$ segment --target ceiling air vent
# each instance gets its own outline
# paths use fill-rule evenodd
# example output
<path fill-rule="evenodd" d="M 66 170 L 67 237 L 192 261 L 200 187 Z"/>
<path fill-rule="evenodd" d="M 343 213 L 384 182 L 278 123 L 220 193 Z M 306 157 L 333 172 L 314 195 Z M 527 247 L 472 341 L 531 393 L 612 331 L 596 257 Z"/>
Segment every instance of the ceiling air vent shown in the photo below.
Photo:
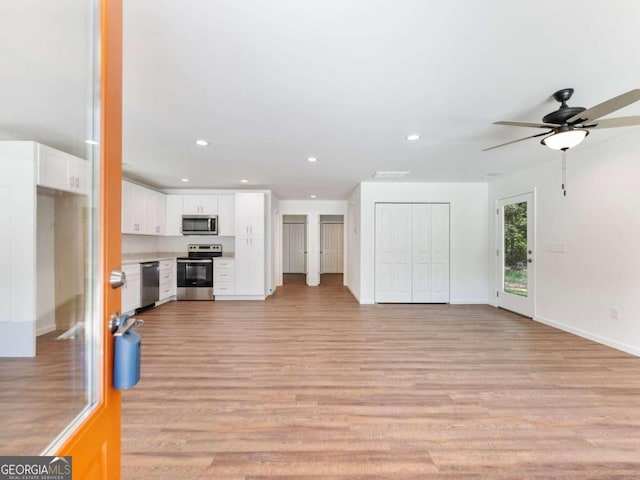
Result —
<path fill-rule="evenodd" d="M 397 179 L 402 178 L 409 174 L 411 172 L 405 171 L 378 171 L 380 172 L 375 172 L 375 173 L 372 178 L 375 179 Z"/>

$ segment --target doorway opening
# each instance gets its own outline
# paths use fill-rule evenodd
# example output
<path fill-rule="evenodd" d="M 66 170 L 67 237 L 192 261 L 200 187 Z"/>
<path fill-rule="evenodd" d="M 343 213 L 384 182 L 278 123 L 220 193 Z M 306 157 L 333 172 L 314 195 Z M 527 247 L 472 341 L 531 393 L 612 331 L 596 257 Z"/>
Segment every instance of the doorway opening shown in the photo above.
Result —
<path fill-rule="evenodd" d="M 343 278 L 344 268 L 344 215 L 320 215 L 320 284 L 323 286 L 340 286 L 344 284 Z"/>
<path fill-rule="evenodd" d="M 306 285 L 307 263 L 307 215 L 283 215 L 283 234 L 282 239 L 283 251 L 282 260 L 283 284 L 287 284 Z"/>

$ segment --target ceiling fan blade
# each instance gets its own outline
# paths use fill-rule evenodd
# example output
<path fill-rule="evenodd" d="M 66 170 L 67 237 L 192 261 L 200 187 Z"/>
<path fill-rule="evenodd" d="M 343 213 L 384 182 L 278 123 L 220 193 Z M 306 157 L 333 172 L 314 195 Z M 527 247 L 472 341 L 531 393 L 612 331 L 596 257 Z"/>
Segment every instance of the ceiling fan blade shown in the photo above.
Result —
<path fill-rule="evenodd" d="M 504 121 L 493 122 L 496 125 L 500 125 L 513 126 L 522 127 L 543 128 L 552 128 L 552 129 L 557 127 L 557 125 L 538 123 L 526 122 Z"/>
<path fill-rule="evenodd" d="M 594 129 L 615 128 L 617 127 L 636 126 L 640 126 L 640 116 L 630 116 L 626 117 L 621 117 L 598 120 L 596 125 L 591 126 L 587 125 L 584 126 L 585 128 Z"/>
<path fill-rule="evenodd" d="M 548 132 L 540 133 L 538 134 L 526 137 L 512 141 L 498 145 L 481 150 L 483 151 L 487 151 L 501 147 L 526 140 L 546 135 L 552 132 L 550 131 Z"/>
<path fill-rule="evenodd" d="M 569 123 L 584 123 L 588 121 L 594 121 L 601 117 L 627 106 L 639 100 L 640 100 L 640 89 L 635 89 L 613 98 L 573 116 L 566 121 Z"/>

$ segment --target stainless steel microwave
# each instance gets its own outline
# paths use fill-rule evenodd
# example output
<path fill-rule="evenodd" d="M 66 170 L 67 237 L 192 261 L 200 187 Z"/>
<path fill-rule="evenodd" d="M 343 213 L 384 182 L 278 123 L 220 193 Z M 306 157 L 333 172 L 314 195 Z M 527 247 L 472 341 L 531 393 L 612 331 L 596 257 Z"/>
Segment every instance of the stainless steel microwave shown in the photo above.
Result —
<path fill-rule="evenodd" d="M 181 230 L 183 235 L 218 235 L 218 219 L 217 215 L 182 215 L 182 226 Z"/>

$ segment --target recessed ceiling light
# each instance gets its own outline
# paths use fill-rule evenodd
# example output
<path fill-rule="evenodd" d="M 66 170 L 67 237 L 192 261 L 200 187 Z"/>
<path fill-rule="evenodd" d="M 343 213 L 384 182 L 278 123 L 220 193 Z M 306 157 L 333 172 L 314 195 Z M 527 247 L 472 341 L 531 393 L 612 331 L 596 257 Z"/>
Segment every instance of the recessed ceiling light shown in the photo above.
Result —
<path fill-rule="evenodd" d="M 241 179 L 240 182 L 243 183 L 248 183 L 248 180 L 246 179 Z"/>
<path fill-rule="evenodd" d="M 406 140 L 411 141 L 415 141 L 420 139 L 421 138 L 420 135 L 416 134 L 411 134 L 406 136 Z"/>
<path fill-rule="evenodd" d="M 310 198 L 314 199 L 318 197 L 317 196 L 312 194 L 311 196 L 310 194 Z"/>
<path fill-rule="evenodd" d="M 308 162 L 313 163 L 317 162 L 317 157 L 308 157 L 307 160 Z"/>
<path fill-rule="evenodd" d="M 184 182 L 188 182 L 191 181 L 187 178 L 181 178 L 181 181 Z"/>
<path fill-rule="evenodd" d="M 96 140 L 92 140 L 89 139 L 85 140 L 85 143 L 91 145 L 98 145 L 98 142 Z"/>
<path fill-rule="evenodd" d="M 208 146 L 209 144 L 209 142 L 203 139 L 199 139 L 195 141 L 196 145 L 201 146 Z"/>

